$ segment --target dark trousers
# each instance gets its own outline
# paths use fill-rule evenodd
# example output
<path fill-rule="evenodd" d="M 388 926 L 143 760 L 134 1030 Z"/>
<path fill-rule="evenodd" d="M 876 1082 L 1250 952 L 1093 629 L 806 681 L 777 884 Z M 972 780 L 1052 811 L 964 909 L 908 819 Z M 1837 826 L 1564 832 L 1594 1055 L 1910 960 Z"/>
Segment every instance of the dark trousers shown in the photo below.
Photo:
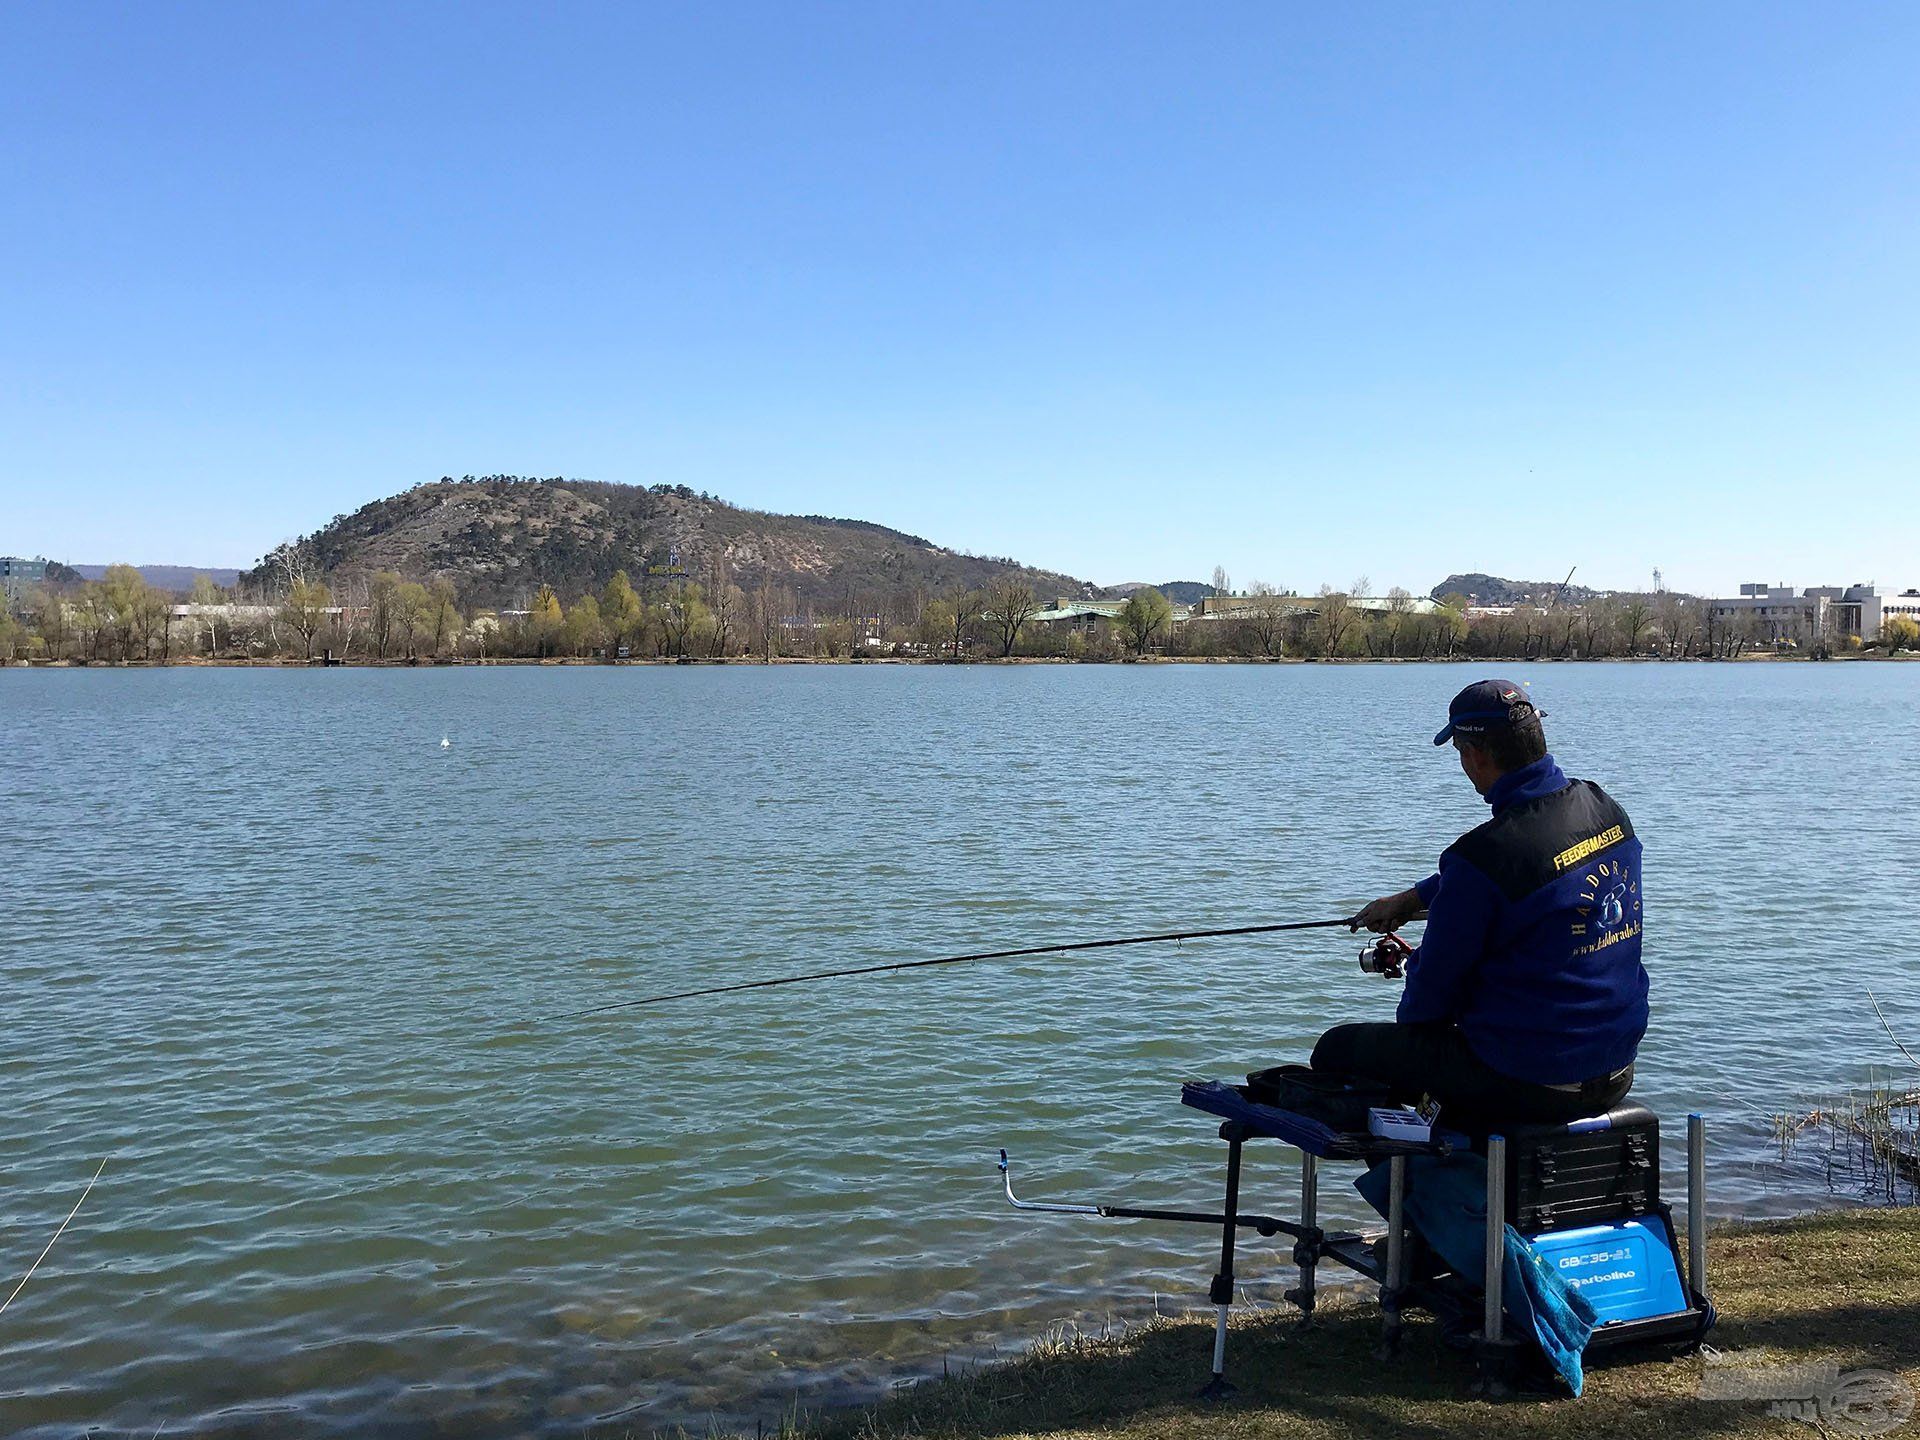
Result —
<path fill-rule="evenodd" d="M 1587 1081 L 1576 1090 L 1564 1090 L 1514 1079 L 1490 1067 L 1475 1054 L 1458 1028 L 1448 1023 L 1359 1023 L 1337 1026 L 1322 1035 L 1311 1056 L 1312 1069 L 1370 1078 L 1388 1085 L 1401 1103 L 1416 1103 L 1424 1093 L 1441 1105 L 1441 1121 L 1473 1129 L 1501 1123 L 1561 1123 L 1605 1113 L 1620 1103 L 1632 1085 L 1632 1066 L 1617 1076 Z"/>

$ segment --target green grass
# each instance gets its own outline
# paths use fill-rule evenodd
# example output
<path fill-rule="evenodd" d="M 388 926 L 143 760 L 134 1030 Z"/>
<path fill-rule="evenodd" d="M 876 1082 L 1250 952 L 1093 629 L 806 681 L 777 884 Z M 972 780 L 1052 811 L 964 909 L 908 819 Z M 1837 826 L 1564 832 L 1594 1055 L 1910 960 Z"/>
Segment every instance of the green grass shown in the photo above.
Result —
<path fill-rule="evenodd" d="M 1299 1329 L 1290 1313 L 1251 1314 L 1236 1325 L 1229 1342 L 1229 1372 L 1240 1393 L 1222 1405 L 1194 1399 L 1207 1374 L 1212 1326 L 1203 1319 L 1160 1320 L 1115 1337 L 1052 1336 L 1015 1359 L 916 1387 L 870 1409 L 800 1419 L 782 1428 L 790 1440 L 880 1440 L 909 1436 L 994 1437 L 1046 1436 L 1141 1440 L 1151 1436 L 1236 1440 L 1467 1435 L 1489 1429 L 1547 1440 L 1693 1440 L 1696 1436 L 1809 1436 L 1806 1423 L 1768 1415 L 1766 1402 L 1702 1399 L 1700 1357 L 1623 1356 L 1591 1369 L 1581 1401 L 1529 1397 L 1495 1404 L 1469 1396 L 1470 1362 L 1442 1346 L 1434 1323 L 1410 1316 L 1400 1360 L 1389 1367 L 1374 1358 L 1379 1313 L 1370 1301 L 1334 1293 L 1311 1329 Z M 1708 1273 L 1721 1320 L 1709 1343 L 1729 1361 L 1765 1366 L 1831 1361 L 1843 1371 L 1870 1367 L 1891 1370 L 1920 1391 L 1920 1210 L 1854 1210 L 1714 1232 Z M 1920 1419 L 1894 1433 L 1920 1434 Z"/>

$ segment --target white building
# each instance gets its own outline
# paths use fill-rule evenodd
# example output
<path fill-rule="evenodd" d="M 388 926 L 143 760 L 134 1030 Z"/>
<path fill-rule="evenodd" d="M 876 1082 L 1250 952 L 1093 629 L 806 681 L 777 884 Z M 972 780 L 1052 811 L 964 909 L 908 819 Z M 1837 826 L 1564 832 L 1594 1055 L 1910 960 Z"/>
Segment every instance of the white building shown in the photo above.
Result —
<path fill-rule="evenodd" d="M 1203 622 L 1216 623 L 1242 619 L 1273 607 L 1304 619 L 1319 614 L 1320 597 L 1288 594 L 1267 596 L 1219 595 L 1204 598 L 1191 606 L 1172 601 L 1171 623 Z M 1092 599 L 1059 596 L 1051 606 L 1034 614 L 1030 620 L 1044 624 L 1067 624 L 1077 628 L 1090 628 L 1096 621 L 1116 619 L 1127 602 L 1123 599 Z M 1370 613 L 1432 614 L 1441 607 L 1428 597 L 1407 595 L 1396 597 L 1372 596 L 1342 596 L 1351 610 Z"/>
<path fill-rule="evenodd" d="M 1909 587 L 1896 595 L 1883 598 L 1880 608 L 1881 624 L 1886 618 L 1898 615 L 1905 616 L 1920 624 L 1920 589 Z"/>
<path fill-rule="evenodd" d="M 1806 642 L 1821 637 L 1857 636 L 1864 641 L 1878 640 L 1883 619 L 1893 615 L 1905 615 L 1920 620 L 1920 590 L 1908 589 L 1895 596 L 1881 596 L 1873 584 L 1858 584 L 1847 587 L 1809 587 L 1797 594 L 1791 585 L 1753 583 L 1741 585 L 1739 597 L 1712 600 L 1712 615 L 1717 622 L 1757 621 L 1767 642 Z"/>

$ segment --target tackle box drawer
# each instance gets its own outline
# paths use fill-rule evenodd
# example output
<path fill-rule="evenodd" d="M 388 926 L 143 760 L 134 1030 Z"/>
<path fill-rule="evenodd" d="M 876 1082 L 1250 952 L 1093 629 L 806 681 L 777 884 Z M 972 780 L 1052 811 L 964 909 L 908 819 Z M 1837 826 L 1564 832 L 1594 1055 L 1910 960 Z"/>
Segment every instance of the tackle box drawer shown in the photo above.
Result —
<path fill-rule="evenodd" d="M 1506 1190 L 1509 1221 L 1523 1234 L 1534 1234 L 1641 1217 L 1659 1206 L 1659 1130 L 1657 1117 L 1639 1105 L 1624 1105 L 1604 1116 L 1563 1125 L 1517 1125 L 1507 1129 Z"/>

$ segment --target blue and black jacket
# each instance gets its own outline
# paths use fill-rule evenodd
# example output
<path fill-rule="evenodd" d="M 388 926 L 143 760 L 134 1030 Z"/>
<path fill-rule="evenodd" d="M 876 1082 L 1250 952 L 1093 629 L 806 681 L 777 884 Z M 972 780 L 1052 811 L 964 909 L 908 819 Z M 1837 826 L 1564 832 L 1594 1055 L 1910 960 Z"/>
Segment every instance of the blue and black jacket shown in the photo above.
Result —
<path fill-rule="evenodd" d="M 1441 857 L 1438 872 L 1415 886 L 1429 914 L 1422 942 L 1410 961 L 1398 1021 L 1456 1023 L 1480 1060 L 1519 1081 L 1558 1085 L 1605 1077 L 1631 1064 L 1648 1021 L 1648 978 L 1642 963 L 1641 845 L 1624 810 L 1592 782 L 1568 779 L 1550 755 L 1500 778 L 1486 795 L 1494 817 L 1455 842 Z"/>

